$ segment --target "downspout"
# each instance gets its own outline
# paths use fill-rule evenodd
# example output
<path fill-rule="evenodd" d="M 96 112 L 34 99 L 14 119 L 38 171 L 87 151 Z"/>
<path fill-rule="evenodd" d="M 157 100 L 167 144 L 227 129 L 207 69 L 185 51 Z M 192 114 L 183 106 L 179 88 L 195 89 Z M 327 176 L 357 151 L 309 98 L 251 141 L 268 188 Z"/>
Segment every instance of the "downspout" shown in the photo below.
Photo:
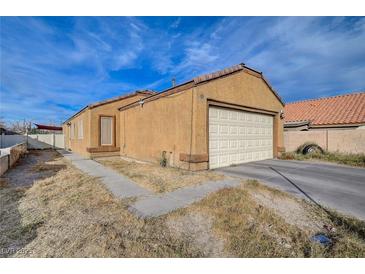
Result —
<path fill-rule="evenodd" d="M 123 155 L 125 155 L 126 139 L 126 134 L 125 130 L 126 132 L 125 121 L 126 111 L 123 111 L 123 134 L 124 138 L 122 139 L 124 139 L 123 146 Z"/>
<path fill-rule="evenodd" d="M 191 162 L 190 164 L 191 159 L 192 147 L 193 131 L 193 109 L 194 97 L 194 93 L 195 89 L 193 86 L 192 90 L 191 105 L 191 122 L 190 139 L 190 143 L 188 165 L 188 167 L 189 171 L 191 167 Z"/>

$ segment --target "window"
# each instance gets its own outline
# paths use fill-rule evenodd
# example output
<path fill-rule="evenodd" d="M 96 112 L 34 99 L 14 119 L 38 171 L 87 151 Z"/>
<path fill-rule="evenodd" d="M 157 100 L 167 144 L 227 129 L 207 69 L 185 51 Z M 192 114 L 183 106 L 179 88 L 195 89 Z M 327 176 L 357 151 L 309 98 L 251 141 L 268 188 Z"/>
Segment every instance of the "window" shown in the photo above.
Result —
<path fill-rule="evenodd" d="M 73 123 L 73 139 L 76 139 L 76 134 L 77 128 L 76 123 Z"/>
<path fill-rule="evenodd" d="M 101 140 L 100 140 L 101 145 L 113 145 L 113 117 L 100 117 L 100 130 L 101 130 L 100 134 Z"/>
<path fill-rule="evenodd" d="M 75 123 L 71 123 L 70 132 L 70 139 L 74 139 L 75 133 Z"/>
<path fill-rule="evenodd" d="M 78 125 L 78 139 L 83 139 L 83 120 L 79 120 Z"/>

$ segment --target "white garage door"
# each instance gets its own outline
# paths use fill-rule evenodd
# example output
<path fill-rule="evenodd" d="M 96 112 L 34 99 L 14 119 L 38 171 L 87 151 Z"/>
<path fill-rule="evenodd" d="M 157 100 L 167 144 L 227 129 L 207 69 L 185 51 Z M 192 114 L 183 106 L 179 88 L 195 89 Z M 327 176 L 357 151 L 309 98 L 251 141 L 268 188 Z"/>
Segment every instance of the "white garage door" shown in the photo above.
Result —
<path fill-rule="evenodd" d="M 209 164 L 210 168 L 216 168 L 230 165 L 273 158 L 273 117 L 268 115 L 260 114 L 237 110 L 214 107 L 209 107 Z"/>

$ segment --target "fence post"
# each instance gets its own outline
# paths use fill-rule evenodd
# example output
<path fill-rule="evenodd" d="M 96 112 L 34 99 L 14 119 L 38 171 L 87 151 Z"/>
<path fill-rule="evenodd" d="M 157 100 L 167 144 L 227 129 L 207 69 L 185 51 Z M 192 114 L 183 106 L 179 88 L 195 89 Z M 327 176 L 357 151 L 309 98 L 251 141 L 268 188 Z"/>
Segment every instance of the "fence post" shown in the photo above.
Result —
<path fill-rule="evenodd" d="M 53 131 L 53 149 L 55 149 L 55 133 Z"/>

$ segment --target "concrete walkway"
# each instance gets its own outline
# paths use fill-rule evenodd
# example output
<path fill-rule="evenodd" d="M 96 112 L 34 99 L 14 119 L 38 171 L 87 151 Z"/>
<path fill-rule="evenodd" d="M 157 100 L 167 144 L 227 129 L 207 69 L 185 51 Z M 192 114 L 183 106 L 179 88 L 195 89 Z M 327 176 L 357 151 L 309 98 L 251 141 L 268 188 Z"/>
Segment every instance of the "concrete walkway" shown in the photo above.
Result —
<path fill-rule="evenodd" d="M 156 217 L 187 206 L 202 199 L 208 194 L 227 187 L 236 187 L 240 185 L 240 180 L 233 180 L 211 181 L 198 185 L 189 187 L 181 188 L 175 191 L 162 194 L 156 194 L 138 185 L 126 177 L 92 160 L 64 150 L 58 150 L 66 159 L 70 160 L 73 165 L 85 173 L 91 176 L 98 177 L 115 196 L 119 198 L 129 198 L 133 197 L 137 198 L 137 201 L 129 206 L 129 210 L 138 216 L 144 218 Z"/>
<path fill-rule="evenodd" d="M 141 187 L 136 184 L 128 178 L 90 159 L 85 158 L 76 154 L 62 150 L 58 150 L 66 159 L 70 160 L 73 165 L 85 173 L 91 176 L 98 177 L 115 196 L 122 199 L 123 198 L 139 197 L 143 196 L 154 195 L 151 191 Z"/>
<path fill-rule="evenodd" d="M 140 217 L 147 218 L 152 217 L 156 217 L 187 206 L 202 199 L 210 193 L 214 192 L 221 189 L 229 187 L 235 187 L 239 186 L 240 182 L 239 180 L 223 180 L 221 181 L 210 181 L 199 185 L 177 189 L 176 191 L 164 193 L 165 194 L 151 196 L 140 199 L 129 207 L 131 211 Z"/>

